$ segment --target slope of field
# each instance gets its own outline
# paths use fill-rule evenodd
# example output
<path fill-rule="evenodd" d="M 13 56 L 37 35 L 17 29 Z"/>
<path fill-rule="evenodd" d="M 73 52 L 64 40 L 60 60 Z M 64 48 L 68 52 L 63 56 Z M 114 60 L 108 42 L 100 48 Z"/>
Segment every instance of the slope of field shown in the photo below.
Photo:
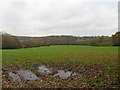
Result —
<path fill-rule="evenodd" d="M 117 83 L 118 73 L 118 66 L 117 68 L 118 62 L 118 47 L 100 47 L 82 46 L 68 46 L 62 45 L 64 46 L 55 46 L 32 48 L 18 49 L 6 50 L 2 50 L 2 60 L 3 68 L 9 68 L 13 66 L 20 66 L 28 69 L 29 68 L 43 64 L 47 65 L 51 67 L 57 68 L 59 67 L 63 69 L 69 70 L 73 70 L 78 72 L 79 73 L 84 73 L 84 79 L 80 79 L 79 81 L 75 81 L 73 85 L 72 83 L 72 87 L 85 87 L 83 86 L 90 87 L 116 87 Z M 64 82 L 66 86 L 62 86 L 65 87 L 69 87 L 69 85 L 71 85 L 70 81 L 65 82 L 63 81 L 61 85 L 63 85 Z M 81 84 L 82 85 L 78 84 L 85 81 L 85 85 Z M 54 82 L 60 82 L 58 81 L 60 80 L 56 81 Z M 81 68 L 82 67 L 84 68 Z"/>

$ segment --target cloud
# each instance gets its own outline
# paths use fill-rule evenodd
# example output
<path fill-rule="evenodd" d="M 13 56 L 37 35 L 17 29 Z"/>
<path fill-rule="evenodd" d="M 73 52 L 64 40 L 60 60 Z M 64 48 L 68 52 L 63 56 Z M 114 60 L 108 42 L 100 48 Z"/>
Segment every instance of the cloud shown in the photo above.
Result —
<path fill-rule="evenodd" d="M 118 20 L 117 2 L 86 2 L 82 2 L 79 0 L 16 0 L 11 0 L 7 1 L 0 1 L 1 2 L 0 7 L 1 14 L 0 15 L 0 28 L 2 28 L 2 30 L 12 34 L 21 35 L 29 35 L 33 36 L 38 35 L 38 36 L 45 35 L 51 35 L 56 34 L 54 35 L 60 34 L 58 35 L 66 34 L 77 35 L 81 36 L 86 35 L 110 35 L 116 32 L 117 31 L 118 23 L 117 24 Z"/>

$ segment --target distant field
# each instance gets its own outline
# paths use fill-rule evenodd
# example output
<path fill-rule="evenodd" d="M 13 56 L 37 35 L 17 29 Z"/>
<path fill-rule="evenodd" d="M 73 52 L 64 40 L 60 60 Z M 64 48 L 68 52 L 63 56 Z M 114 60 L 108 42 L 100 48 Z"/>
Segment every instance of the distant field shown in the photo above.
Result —
<path fill-rule="evenodd" d="M 52 46 L 48 47 L 44 47 L 32 48 L 18 49 L 6 50 L 2 50 L 2 60 L 3 66 L 10 65 L 26 65 L 30 63 L 38 63 L 36 64 L 48 63 L 52 64 L 53 63 L 61 63 L 72 62 L 76 62 L 81 63 L 79 62 L 90 64 L 99 64 L 104 62 L 105 63 L 108 65 L 111 64 L 117 59 L 118 55 L 118 47 L 100 47 L 84 46 Z"/>
<path fill-rule="evenodd" d="M 76 66 L 81 67 L 81 63 L 85 69 L 84 71 L 83 69 L 83 73 L 87 70 L 92 73 L 95 71 L 90 71 L 91 69 L 89 68 L 93 68 L 92 69 L 97 66 L 100 70 L 98 71 L 97 69 L 95 70 L 97 76 L 97 71 L 98 73 L 101 69 L 102 71 L 103 72 L 103 76 L 98 78 L 104 83 L 106 83 L 106 87 L 107 86 L 113 87 L 116 86 L 118 75 L 117 77 L 118 66 L 117 68 L 118 62 L 118 47 L 103 47 L 85 46 L 71 46 L 64 46 L 66 45 L 61 46 L 57 45 L 59 46 L 52 46 L 46 47 L 48 46 L 33 48 L 18 49 L 6 50 L 2 50 L 2 60 L 3 68 L 6 68 L 10 66 L 21 66 L 25 68 L 29 68 L 32 66 L 38 65 L 42 64 L 49 65 L 52 67 L 63 67 L 64 69 L 67 68 L 73 68 L 75 71 L 75 68 L 72 67 Z M 91 75 L 90 77 L 88 74 L 89 78 L 85 79 L 87 83 L 92 83 L 96 82 L 98 81 L 94 81 L 92 78 L 90 79 Z M 100 82 L 97 82 L 102 86 L 97 85 L 94 87 L 104 87 L 104 84 L 100 84 Z M 108 80 L 108 82 L 104 82 L 104 79 Z M 80 68 L 76 68 L 77 69 L 79 73 Z M 85 75 L 87 75 L 86 73 Z M 90 85 L 92 84 L 88 84 Z M 103 79 L 100 79 L 101 78 Z"/>

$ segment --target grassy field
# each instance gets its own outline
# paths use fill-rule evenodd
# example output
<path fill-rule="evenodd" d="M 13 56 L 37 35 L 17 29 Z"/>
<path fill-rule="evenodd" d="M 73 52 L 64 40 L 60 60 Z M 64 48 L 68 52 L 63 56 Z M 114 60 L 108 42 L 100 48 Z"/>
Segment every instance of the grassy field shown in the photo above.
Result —
<path fill-rule="evenodd" d="M 42 47 L 32 48 L 18 49 L 6 50 L 2 50 L 2 61 L 3 67 L 4 69 L 9 68 L 14 66 L 19 67 L 17 66 L 22 67 L 26 69 L 29 69 L 39 65 L 42 64 L 48 65 L 50 67 L 59 68 L 67 70 L 71 70 L 76 71 L 79 73 L 84 73 L 85 78 L 71 81 L 71 79 L 66 81 L 61 82 L 61 81 L 55 78 L 53 79 L 50 78 L 48 82 L 51 80 L 54 82 L 59 82 L 63 83 L 57 86 L 60 87 L 119 87 L 117 86 L 118 70 L 118 47 L 101 47 L 83 46 L 66 46 L 62 45 L 64 46 L 56 46 Z M 29 86 L 32 84 L 26 84 Z"/>

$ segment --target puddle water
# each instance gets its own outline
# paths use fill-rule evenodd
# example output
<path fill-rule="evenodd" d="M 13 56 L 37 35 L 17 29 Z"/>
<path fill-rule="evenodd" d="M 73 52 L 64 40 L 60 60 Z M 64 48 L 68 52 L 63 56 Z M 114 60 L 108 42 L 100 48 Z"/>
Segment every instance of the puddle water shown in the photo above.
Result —
<path fill-rule="evenodd" d="M 48 74 L 52 72 L 45 66 L 43 65 L 38 67 L 38 72 L 45 74 Z"/>
<path fill-rule="evenodd" d="M 78 74 L 74 72 L 71 76 L 78 76 Z"/>
<path fill-rule="evenodd" d="M 72 72 L 70 71 L 65 72 L 64 70 L 58 70 L 58 73 L 53 76 L 58 76 L 62 79 L 66 79 L 71 76 Z"/>
<path fill-rule="evenodd" d="M 53 76 L 58 76 L 62 79 L 67 79 L 69 77 L 74 76 L 83 77 L 83 75 L 75 73 L 76 72 L 73 73 L 72 71 L 68 71 L 66 72 L 63 70 L 58 70 L 58 73 Z"/>
<path fill-rule="evenodd" d="M 17 73 L 26 80 L 30 80 L 31 81 L 40 79 L 35 75 L 35 74 L 28 70 L 18 70 Z"/>
<path fill-rule="evenodd" d="M 74 72 L 71 76 L 75 76 L 82 77 L 84 76 L 81 74 L 80 74 Z"/>
<path fill-rule="evenodd" d="M 22 82 L 18 74 L 12 73 L 13 72 L 9 72 L 9 76 L 12 77 L 12 81 L 15 82 Z"/>
<path fill-rule="evenodd" d="M 32 81 L 37 80 L 39 80 L 39 78 L 33 73 L 29 70 L 19 70 L 18 69 L 17 74 L 12 72 L 9 72 L 9 76 L 12 77 L 12 81 L 17 82 L 22 82 L 21 79 Z M 83 75 L 81 74 L 75 73 L 77 72 L 68 71 L 60 70 L 56 70 L 59 72 L 56 74 L 52 76 L 57 76 L 61 78 L 62 79 L 66 79 L 70 77 L 76 76 L 79 77 L 83 77 Z M 49 74 L 52 73 L 48 67 L 47 69 L 47 67 L 43 65 L 38 67 L 38 72 L 45 74 Z"/>

